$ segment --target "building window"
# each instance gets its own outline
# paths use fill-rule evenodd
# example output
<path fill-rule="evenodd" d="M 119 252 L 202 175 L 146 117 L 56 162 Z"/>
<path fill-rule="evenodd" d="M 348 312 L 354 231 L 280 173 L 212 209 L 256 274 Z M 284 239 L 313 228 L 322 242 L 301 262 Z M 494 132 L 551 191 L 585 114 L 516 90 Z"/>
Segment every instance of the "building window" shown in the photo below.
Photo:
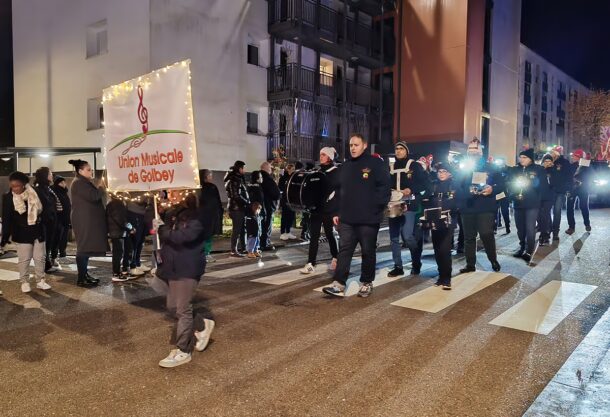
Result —
<path fill-rule="evenodd" d="M 258 133 L 258 114 L 253 112 L 248 111 L 247 114 L 247 133 L 251 133 L 256 134 Z"/>
<path fill-rule="evenodd" d="M 104 120 L 103 107 L 101 103 L 101 97 L 96 97 L 98 98 L 89 99 L 87 103 L 87 130 L 95 130 L 103 128 Z"/>
<path fill-rule="evenodd" d="M 529 138 L 529 126 L 524 126 L 523 129 L 523 137 L 525 138 Z"/>
<path fill-rule="evenodd" d="M 258 47 L 254 45 L 248 44 L 247 55 L 247 60 L 248 64 L 259 66 L 259 49 Z"/>
<path fill-rule="evenodd" d="M 89 58 L 108 53 L 108 43 L 107 22 L 105 19 L 87 27 L 86 50 L 86 57 Z"/>

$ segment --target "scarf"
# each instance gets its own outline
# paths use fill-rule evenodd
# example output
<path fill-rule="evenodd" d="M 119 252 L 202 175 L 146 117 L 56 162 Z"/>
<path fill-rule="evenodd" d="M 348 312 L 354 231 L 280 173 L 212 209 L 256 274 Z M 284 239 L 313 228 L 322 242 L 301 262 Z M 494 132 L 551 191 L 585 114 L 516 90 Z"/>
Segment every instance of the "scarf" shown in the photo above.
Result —
<path fill-rule="evenodd" d="M 21 194 L 13 194 L 13 201 L 15 209 L 20 215 L 27 211 L 27 219 L 28 225 L 36 225 L 38 217 L 42 211 L 42 204 L 35 190 L 27 183 L 25 186 L 25 191 Z M 25 206 L 27 201 L 27 207 Z"/>

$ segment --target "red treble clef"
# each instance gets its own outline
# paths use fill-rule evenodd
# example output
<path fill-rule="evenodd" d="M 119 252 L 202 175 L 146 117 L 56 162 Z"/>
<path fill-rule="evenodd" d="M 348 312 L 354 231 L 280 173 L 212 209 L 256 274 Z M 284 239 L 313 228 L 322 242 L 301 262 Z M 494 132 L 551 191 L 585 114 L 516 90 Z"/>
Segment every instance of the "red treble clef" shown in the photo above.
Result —
<path fill-rule="evenodd" d="M 142 126 L 142 130 L 143 136 L 133 139 L 130 143 L 129 147 L 125 149 L 122 153 L 122 155 L 126 155 L 132 148 L 137 148 L 145 141 L 147 137 L 146 135 L 148 131 L 148 112 L 147 108 L 143 105 L 143 97 L 144 93 L 141 85 L 137 85 L 137 93 L 139 100 L 138 111 L 138 118 Z"/>

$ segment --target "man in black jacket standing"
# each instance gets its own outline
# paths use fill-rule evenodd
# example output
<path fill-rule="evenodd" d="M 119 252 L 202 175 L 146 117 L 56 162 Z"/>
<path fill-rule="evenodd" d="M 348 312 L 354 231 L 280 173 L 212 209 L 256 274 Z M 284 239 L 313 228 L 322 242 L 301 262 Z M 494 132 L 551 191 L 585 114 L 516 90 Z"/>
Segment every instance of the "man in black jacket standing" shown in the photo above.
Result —
<path fill-rule="evenodd" d="M 238 249 L 246 250 L 245 214 L 250 205 L 250 202 L 244 178 L 244 171 L 245 163 L 242 161 L 236 161 L 225 177 L 225 187 L 228 198 L 228 207 L 229 215 L 232 221 L 231 250 L 231 256 L 238 257 L 243 256 Z"/>
<path fill-rule="evenodd" d="M 466 266 L 460 269 L 460 273 L 472 272 L 476 270 L 476 239 L 478 234 L 482 241 L 488 258 L 494 271 L 498 272 L 501 267 L 497 260 L 495 237 L 493 231 L 497 209 L 496 200 L 497 191 L 493 190 L 496 184 L 494 172 L 490 170 L 482 156 L 482 150 L 478 139 L 474 138 L 470 143 L 468 149 L 468 156 L 463 165 L 461 176 L 456 185 L 458 204 L 464 229 L 464 245 L 466 260 Z M 502 197 L 501 192 L 498 199 Z"/>
<path fill-rule="evenodd" d="M 360 244 L 362 252 L 362 260 L 359 296 L 368 297 L 372 292 L 375 275 L 377 237 L 384 210 L 390 198 L 390 177 L 388 168 L 381 159 L 372 157 L 369 153 L 365 153 L 368 146 L 366 139 L 361 134 L 352 134 L 349 144 L 351 159 L 345 162 L 341 168 L 340 185 L 339 216 L 333 217 L 333 222 L 339 226 L 340 244 L 337 266 L 332 285 L 323 289 L 324 293 L 335 296 L 342 296 L 349 273 L 350 265 L 356 246 Z"/>
<path fill-rule="evenodd" d="M 260 242 L 260 249 L 263 251 L 271 251 L 276 249 L 272 244 L 271 238 L 274 214 L 278 207 L 281 194 L 279 187 L 271 175 L 272 173 L 272 168 L 270 162 L 265 162 L 261 164 L 262 186 L 264 197 L 264 217 L 262 220 L 262 228 Z"/>
<path fill-rule="evenodd" d="M 553 159 L 553 168 L 550 173 L 551 175 L 549 179 L 551 189 L 554 194 L 552 227 L 553 241 L 559 241 L 559 232 L 561 221 L 562 209 L 566 202 L 566 194 L 572 189 L 572 179 L 573 173 L 571 170 L 570 162 L 563 156 L 563 146 L 556 146 L 551 151 L 551 155 Z"/>

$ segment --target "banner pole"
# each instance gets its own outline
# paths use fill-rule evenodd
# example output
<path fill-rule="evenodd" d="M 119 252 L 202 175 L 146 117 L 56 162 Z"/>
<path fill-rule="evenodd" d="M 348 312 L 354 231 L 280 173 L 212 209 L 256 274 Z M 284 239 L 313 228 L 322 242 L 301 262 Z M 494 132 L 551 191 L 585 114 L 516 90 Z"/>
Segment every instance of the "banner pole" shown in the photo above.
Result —
<path fill-rule="evenodd" d="M 158 208 L 158 195 L 156 192 L 154 195 L 154 209 L 155 219 L 159 220 L 160 218 Z M 159 235 L 157 230 L 155 234 L 155 235 L 157 250 L 160 250 L 161 248 Z"/>

